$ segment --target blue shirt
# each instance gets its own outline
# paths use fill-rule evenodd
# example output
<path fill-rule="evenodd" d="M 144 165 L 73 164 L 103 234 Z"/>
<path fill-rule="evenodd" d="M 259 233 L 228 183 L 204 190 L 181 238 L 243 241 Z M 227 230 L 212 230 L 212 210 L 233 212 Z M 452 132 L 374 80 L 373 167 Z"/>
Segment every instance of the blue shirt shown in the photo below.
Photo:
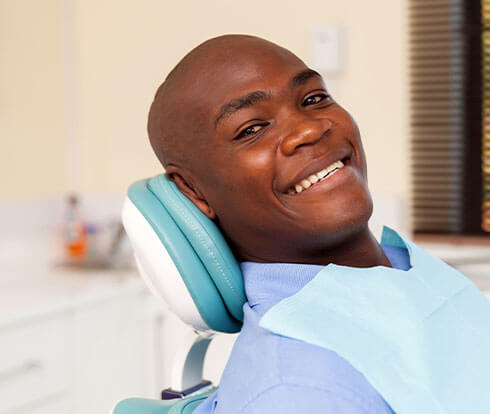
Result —
<path fill-rule="evenodd" d="M 244 318 L 243 325 L 221 379 L 218 391 L 211 395 L 195 410 L 193 414 L 267 414 L 278 413 L 282 414 L 313 413 L 320 412 L 324 414 L 394 414 L 389 406 L 359 371 L 333 351 L 293 339 L 273 334 L 259 326 L 260 319 L 270 308 L 281 300 L 296 293 L 310 281 L 325 266 L 289 263 L 260 263 L 247 261 L 240 264 L 244 279 L 245 289 L 248 301 L 244 306 Z M 408 252 L 405 248 L 381 245 L 393 268 L 406 270 L 410 268 Z"/>

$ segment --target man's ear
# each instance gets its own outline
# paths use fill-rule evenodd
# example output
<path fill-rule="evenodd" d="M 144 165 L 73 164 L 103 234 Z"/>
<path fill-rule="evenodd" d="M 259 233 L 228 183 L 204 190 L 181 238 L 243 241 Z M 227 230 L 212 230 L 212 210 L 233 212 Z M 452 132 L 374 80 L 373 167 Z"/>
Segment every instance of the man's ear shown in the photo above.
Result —
<path fill-rule="evenodd" d="M 168 165 L 166 168 L 165 176 L 171 181 L 173 181 L 181 192 L 194 203 L 199 210 L 209 218 L 212 220 L 216 218 L 216 215 L 214 211 L 210 206 L 205 198 L 198 188 L 192 182 L 188 177 L 187 181 L 184 177 L 188 174 L 183 173 L 176 167 L 172 165 Z"/>

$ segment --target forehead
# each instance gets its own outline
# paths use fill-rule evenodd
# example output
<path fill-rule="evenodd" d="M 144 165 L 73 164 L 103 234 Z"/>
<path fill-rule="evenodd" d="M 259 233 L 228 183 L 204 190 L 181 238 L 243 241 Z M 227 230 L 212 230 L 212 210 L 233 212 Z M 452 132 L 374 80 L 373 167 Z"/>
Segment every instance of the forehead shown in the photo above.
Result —
<path fill-rule="evenodd" d="M 226 52 L 220 51 L 211 54 L 199 65 L 193 74 L 189 74 L 185 93 L 182 97 L 186 104 L 193 107 L 202 114 L 208 116 L 215 116 L 218 110 L 223 104 L 244 94 L 255 90 L 272 89 L 278 88 L 284 85 L 295 75 L 306 68 L 305 64 L 291 52 L 274 45 L 260 45 L 260 47 L 237 48 Z"/>

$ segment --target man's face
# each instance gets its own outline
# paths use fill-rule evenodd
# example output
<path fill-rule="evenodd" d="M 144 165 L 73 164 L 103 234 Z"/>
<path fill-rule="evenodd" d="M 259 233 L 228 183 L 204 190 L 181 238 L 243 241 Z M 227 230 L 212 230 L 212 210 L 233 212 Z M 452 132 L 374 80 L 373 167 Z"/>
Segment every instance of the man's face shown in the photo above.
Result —
<path fill-rule="evenodd" d="M 324 250 L 338 245 L 351 234 L 366 226 L 372 211 L 372 201 L 367 187 L 366 164 L 359 131 L 353 119 L 329 94 L 320 75 L 309 69 L 296 57 L 283 49 L 263 46 L 242 54 L 237 58 L 217 64 L 188 86 L 195 101 L 194 111 L 201 121 L 200 127 L 206 138 L 193 165 L 196 183 L 217 216 L 218 223 L 241 260 L 300 262 L 315 262 L 314 258 Z"/>

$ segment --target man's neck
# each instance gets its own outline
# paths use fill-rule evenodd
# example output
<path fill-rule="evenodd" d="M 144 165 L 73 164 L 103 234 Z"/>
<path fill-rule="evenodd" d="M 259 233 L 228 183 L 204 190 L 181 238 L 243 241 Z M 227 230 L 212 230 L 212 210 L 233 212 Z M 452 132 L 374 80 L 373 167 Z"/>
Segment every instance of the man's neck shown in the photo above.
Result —
<path fill-rule="evenodd" d="M 372 234 L 367 224 L 350 234 L 342 236 L 336 235 L 337 241 L 329 240 L 333 247 L 318 246 L 318 242 L 308 248 L 309 242 L 301 243 L 302 242 L 295 243 L 294 251 L 291 251 L 291 243 L 284 246 L 280 246 L 276 243 L 272 246 L 274 250 L 268 250 L 266 245 L 263 249 L 257 249 L 268 253 L 261 257 L 247 253 L 242 253 L 237 255 L 240 261 L 250 261 L 267 263 L 272 262 L 283 262 L 324 265 L 332 263 L 352 267 L 371 267 L 380 265 L 390 267 L 392 267 L 382 248 L 376 239 Z M 298 245 L 303 247 L 299 252 L 297 248 Z"/>
<path fill-rule="evenodd" d="M 315 258 L 312 263 L 324 265 L 331 263 L 339 265 L 354 267 L 369 267 L 381 265 L 382 266 L 392 267 L 389 260 L 385 254 L 382 248 L 367 226 L 363 230 L 348 238 L 344 242 L 333 248 L 322 251 L 320 257 Z"/>
<path fill-rule="evenodd" d="M 309 247 L 303 247 L 302 251 L 289 252 L 288 257 L 291 262 L 298 263 L 322 265 L 326 266 L 331 263 L 351 267 L 364 267 L 383 266 L 392 267 L 390 262 L 380 245 L 369 229 L 367 224 L 359 229 L 353 231 L 349 234 L 336 234 L 336 240 L 328 242 L 331 247 L 319 245 Z M 247 259 L 258 261 L 272 261 L 270 260 L 263 260 Z"/>

